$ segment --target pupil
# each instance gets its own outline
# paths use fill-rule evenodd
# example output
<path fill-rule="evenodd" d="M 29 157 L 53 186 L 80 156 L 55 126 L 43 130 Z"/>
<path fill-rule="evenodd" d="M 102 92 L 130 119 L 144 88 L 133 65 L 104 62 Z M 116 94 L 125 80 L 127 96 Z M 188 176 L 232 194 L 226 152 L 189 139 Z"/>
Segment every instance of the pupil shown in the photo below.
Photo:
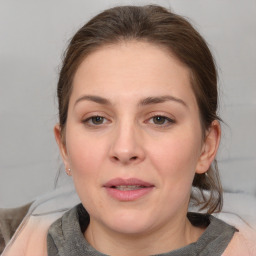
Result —
<path fill-rule="evenodd" d="M 103 121 L 103 117 L 97 116 L 92 118 L 92 122 L 95 124 L 101 124 Z"/>

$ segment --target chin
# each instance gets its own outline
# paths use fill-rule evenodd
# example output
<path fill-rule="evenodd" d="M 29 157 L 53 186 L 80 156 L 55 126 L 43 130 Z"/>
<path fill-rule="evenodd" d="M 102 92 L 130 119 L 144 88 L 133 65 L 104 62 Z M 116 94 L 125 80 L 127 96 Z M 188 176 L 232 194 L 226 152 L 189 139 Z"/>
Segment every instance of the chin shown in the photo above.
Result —
<path fill-rule="evenodd" d="M 152 218 L 148 218 L 147 214 L 143 214 L 140 212 L 133 212 L 128 210 L 124 213 L 117 213 L 113 215 L 110 216 L 111 220 L 111 222 L 108 226 L 113 230 L 120 233 L 133 235 L 143 233 L 148 231 L 156 221 L 152 221 L 154 220 Z"/>
<path fill-rule="evenodd" d="M 141 223 L 131 223 L 128 222 L 124 223 L 115 223 L 113 227 L 112 228 L 114 231 L 124 235 L 137 235 L 148 232 L 151 226 L 151 225 L 144 224 L 144 225 Z"/>

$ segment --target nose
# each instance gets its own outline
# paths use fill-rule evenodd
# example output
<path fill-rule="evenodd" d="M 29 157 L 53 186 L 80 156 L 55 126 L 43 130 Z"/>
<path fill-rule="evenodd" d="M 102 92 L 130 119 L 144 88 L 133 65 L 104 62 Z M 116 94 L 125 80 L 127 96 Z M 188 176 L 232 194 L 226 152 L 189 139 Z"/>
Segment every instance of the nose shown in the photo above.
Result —
<path fill-rule="evenodd" d="M 142 137 L 140 133 L 136 127 L 131 125 L 127 125 L 123 124 L 124 125 L 119 125 L 115 131 L 113 131 L 112 143 L 111 144 L 110 155 L 111 161 L 118 163 L 124 164 L 125 165 L 138 163 L 144 160 L 145 158 L 145 150 L 144 152 Z"/>

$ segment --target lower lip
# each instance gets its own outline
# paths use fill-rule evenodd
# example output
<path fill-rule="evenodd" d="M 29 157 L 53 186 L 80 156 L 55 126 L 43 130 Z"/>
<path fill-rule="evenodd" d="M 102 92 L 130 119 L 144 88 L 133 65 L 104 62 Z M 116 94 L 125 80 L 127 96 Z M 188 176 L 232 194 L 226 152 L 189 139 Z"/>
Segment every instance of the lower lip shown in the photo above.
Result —
<path fill-rule="evenodd" d="M 111 197 L 120 201 L 133 201 L 138 199 L 144 196 L 152 191 L 153 187 L 149 187 L 133 190 L 127 190 L 127 191 L 115 189 L 115 188 L 106 187 L 105 186 L 106 190 Z"/>

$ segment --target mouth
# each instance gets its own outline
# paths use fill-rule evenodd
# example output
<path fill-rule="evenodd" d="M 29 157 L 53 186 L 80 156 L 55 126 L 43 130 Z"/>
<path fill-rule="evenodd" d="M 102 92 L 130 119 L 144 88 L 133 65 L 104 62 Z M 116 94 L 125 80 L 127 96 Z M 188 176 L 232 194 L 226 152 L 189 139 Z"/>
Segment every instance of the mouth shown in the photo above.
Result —
<path fill-rule="evenodd" d="M 138 199 L 146 195 L 150 192 L 152 191 L 155 186 L 153 184 L 140 180 L 136 178 L 125 179 L 119 178 L 115 178 L 117 179 L 113 179 L 108 182 L 103 186 L 106 190 L 108 195 L 114 199 L 121 201 L 133 201 Z"/>
<path fill-rule="evenodd" d="M 136 185 L 121 185 L 119 186 L 113 186 L 110 188 L 116 189 L 122 191 L 127 191 L 136 190 L 140 189 L 147 188 L 146 186 Z"/>

